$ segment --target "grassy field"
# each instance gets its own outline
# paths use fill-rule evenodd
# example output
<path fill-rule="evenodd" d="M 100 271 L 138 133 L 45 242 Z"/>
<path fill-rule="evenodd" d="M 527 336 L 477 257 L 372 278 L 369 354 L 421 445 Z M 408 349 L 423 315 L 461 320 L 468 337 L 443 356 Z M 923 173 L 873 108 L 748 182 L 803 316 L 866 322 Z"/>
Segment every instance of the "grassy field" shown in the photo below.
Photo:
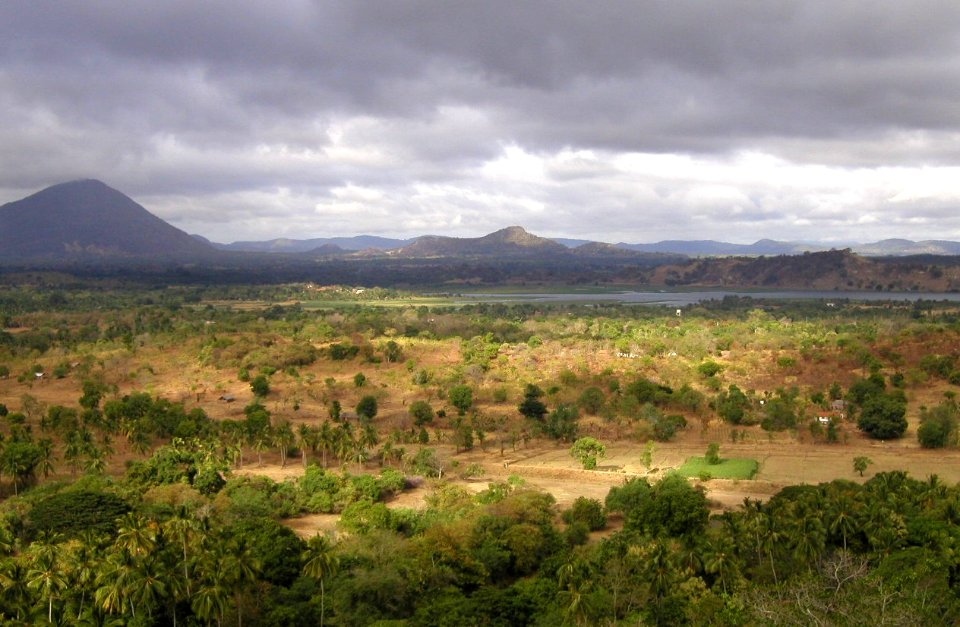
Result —
<path fill-rule="evenodd" d="M 702 477 L 708 475 L 712 478 L 723 479 L 752 479 L 758 471 L 759 465 L 756 460 L 748 458 L 737 458 L 723 459 L 717 464 L 710 464 L 705 457 L 689 457 L 684 464 L 677 469 L 678 473 L 686 477 Z"/>

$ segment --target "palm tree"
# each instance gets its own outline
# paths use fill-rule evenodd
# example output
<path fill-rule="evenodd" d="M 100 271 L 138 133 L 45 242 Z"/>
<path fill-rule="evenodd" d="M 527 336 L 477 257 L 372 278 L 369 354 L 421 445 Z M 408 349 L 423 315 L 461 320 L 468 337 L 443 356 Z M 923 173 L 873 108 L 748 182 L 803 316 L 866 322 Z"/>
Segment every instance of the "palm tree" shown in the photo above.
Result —
<path fill-rule="evenodd" d="M 135 608 L 145 609 L 148 616 L 152 613 L 153 609 L 163 601 L 167 592 L 167 586 L 163 577 L 156 572 L 160 566 L 158 560 L 151 558 L 139 560 L 139 566 L 133 573 L 133 579 L 130 591 L 130 604 L 132 616 L 135 616 Z"/>
<path fill-rule="evenodd" d="M 859 526 L 858 519 L 862 505 L 848 492 L 844 492 L 835 496 L 831 501 L 827 513 L 828 530 L 833 534 L 839 533 L 842 538 L 842 548 L 846 552 L 848 543 L 848 536 L 856 533 Z"/>
<path fill-rule="evenodd" d="M 306 453 L 308 448 L 312 449 L 316 449 L 316 440 L 313 429 L 305 423 L 301 423 L 298 427 L 297 432 L 297 444 L 300 449 L 303 468 L 306 468 L 307 464 L 307 455 Z"/>
<path fill-rule="evenodd" d="M 557 596 L 564 607 L 565 622 L 571 621 L 577 625 L 585 625 L 590 623 L 595 610 L 589 596 L 593 586 L 593 577 L 588 564 L 581 559 L 576 559 L 560 566 L 557 572 L 557 581 L 561 589 Z"/>
<path fill-rule="evenodd" d="M 261 431 L 256 434 L 253 439 L 253 445 L 258 457 L 258 467 L 262 466 L 262 452 L 268 447 L 270 440 L 270 434 L 266 431 Z"/>
<path fill-rule="evenodd" d="M 53 451 L 53 441 L 48 438 L 41 438 L 38 442 L 43 456 L 41 457 L 39 467 L 45 478 L 52 474 L 55 470 L 53 462 L 55 458 Z"/>
<path fill-rule="evenodd" d="M 289 422 L 284 421 L 274 429 L 273 440 L 274 445 L 279 447 L 281 458 L 281 467 L 285 467 L 287 459 L 287 454 L 290 447 L 295 442 L 295 436 Z"/>
<path fill-rule="evenodd" d="M 716 580 L 720 582 L 724 593 L 728 593 L 728 583 L 732 587 L 741 577 L 741 568 L 740 561 L 736 554 L 736 544 L 728 534 L 723 534 L 707 542 L 704 554 L 704 568 L 707 573 L 716 575 Z"/>
<path fill-rule="evenodd" d="M 238 625 L 242 626 L 242 606 L 240 596 L 249 585 L 256 581 L 260 565 L 253 555 L 246 541 L 242 538 L 236 538 L 226 545 L 224 555 L 220 565 L 224 580 L 228 588 L 234 591 L 238 620 Z"/>
<path fill-rule="evenodd" d="M 378 441 L 378 437 L 376 431 L 370 423 L 364 425 L 354 443 L 354 454 L 356 457 L 358 465 L 358 472 L 362 470 L 362 464 L 366 459 L 369 448 L 376 445 Z"/>
<path fill-rule="evenodd" d="M 335 434 L 331 426 L 329 421 L 324 421 L 319 430 L 317 436 L 317 442 L 323 456 L 322 461 L 324 469 L 327 467 L 327 453 L 333 449 L 335 441 Z"/>
<path fill-rule="evenodd" d="M 133 555 L 125 549 L 117 548 L 108 555 L 96 577 L 96 589 L 94 597 L 97 605 L 101 610 L 109 614 L 121 614 L 128 601 L 131 601 L 131 596 L 136 579 L 137 562 Z"/>
<path fill-rule="evenodd" d="M 193 596 L 191 603 L 194 613 L 200 618 L 208 622 L 215 621 L 220 626 L 226 609 L 228 591 L 221 578 L 217 577 L 204 581 Z"/>
<path fill-rule="evenodd" d="M 796 511 L 789 528 L 787 537 L 792 547 L 794 557 L 811 568 L 822 553 L 826 544 L 826 530 L 819 514 L 797 506 Z"/>
<path fill-rule="evenodd" d="M 21 620 L 23 614 L 29 611 L 32 601 L 28 579 L 28 569 L 21 560 L 11 558 L 0 561 L 0 595 L 7 601 L 7 607 L 16 608 L 17 620 Z"/>
<path fill-rule="evenodd" d="M 157 523 L 149 520 L 139 514 L 129 513 L 121 518 L 116 537 L 115 546 L 120 549 L 127 551 L 136 558 L 147 556 L 152 553 L 156 547 L 158 527 Z"/>
<path fill-rule="evenodd" d="M 27 573 L 27 585 L 29 589 L 37 591 L 41 597 L 47 599 L 48 613 L 48 622 L 53 623 L 53 605 L 54 599 L 59 598 L 60 592 L 66 587 L 67 579 L 59 563 L 57 556 L 58 547 L 44 543 L 39 543 L 30 548 L 35 549 Z"/>
<path fill-rule="evenodd" d="M 188 554 L 188 548 L 201 532 L 201 527 L 196 519 L 190 517 L 185 508 L 181 507 L 173 517 L 163 523 L 162 530 L 165 536 L 178 543 L 182 550 L 183 581 L 186 587 L 187 597 L 191 592 L 191 579 L 189 570 L 190 562 Z"/>
<path fill-rule="evenodd" d="M 78 622 L 83 614 L 87 593 L 93 591 L 100 559 L 96 555 L 98 541 L 91 531 L 87 530 L 81 533 L 80 538 L 69 543 L 67 555 L 68 571 L 68 586 L 76 593 L 79 589 L 80 597 L 77 615 Z"/>
<path fill-rule="evenodd" d="M 351 455 L 355 448 L 355 437 L 350 423 L 344 423 L 341 427 L 337 429 L 337 436 L 335 449 L 335 453 L 340 463 L 342 469 L 345 469 L 347 463 Z"/>
<path fill-rule="evenodd" d="M 320 625 L 323 626 L 325 618 L 325 600 L 324 581 L 338 569 L 339 559 L 332 552 L 332 545 L 327 537 L 316 534 L 307 542 L 307 548 L 302 555 L 303 564 L 302 571 L 305 576 L 310 577 L 317 581 L 320 586 L 321 606 Z"/>

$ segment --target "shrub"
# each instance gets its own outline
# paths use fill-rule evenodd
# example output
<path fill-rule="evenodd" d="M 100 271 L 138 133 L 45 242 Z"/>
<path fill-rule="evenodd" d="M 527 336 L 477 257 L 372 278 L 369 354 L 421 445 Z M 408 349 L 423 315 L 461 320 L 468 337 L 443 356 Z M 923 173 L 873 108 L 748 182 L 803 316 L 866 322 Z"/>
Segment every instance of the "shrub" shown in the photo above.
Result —
<path fill-rule="evenodd" d="M 605 396 L 601 389 L 595 386 L 592 386 L 585 389 L 581 394 L 578 400 L 578 406 L 586 413 L 590 415 L 596 415 L 602 408 L 605 401 Z"/>
<path fill-rule="evenodd" d="M 412 417 L 416 426 L 421 427 L 424 425 L 432 423 L 434 418 L 434 411 L 430 404 L 424 400 L 418 400 L 411 404 L 408 411 L 410 416 Z"/>
<path fill-rule="evenodd" d="M 700 374 L 705 377 L 713 377 L 717 374 L 722 371 L 723 367 L 719 364 L 711 360 L 701 362 L 697 369 Z"/>
<path fill-rule="evenodd" d="M 583 523 L 591 531 L 596 531 L 605 528 L 607 523 L 607 519 L 601 503 L 598 500 L 580 496 L 576 499 L 571 508 L 563 512 L 562 517 L 565 523 L 572 525 L 578 523 Z"/>
<path fill-rule="evenodd" d="M 255 396 L 260 397 L 264 397 L 268 395 L 270 391 L 269 382 L 265 374 L 258 374 L 250 383 L 251 389 Z"/>
<path fill-rule="evenodd" d="M 921 413 L 921 422 L 917 434 L 919 443 L 925 448 L 941 448 L 956 445 L 957 439 L 958 408 L 955 402 L 947 401 L 929 410 L 924 409 Z"/>

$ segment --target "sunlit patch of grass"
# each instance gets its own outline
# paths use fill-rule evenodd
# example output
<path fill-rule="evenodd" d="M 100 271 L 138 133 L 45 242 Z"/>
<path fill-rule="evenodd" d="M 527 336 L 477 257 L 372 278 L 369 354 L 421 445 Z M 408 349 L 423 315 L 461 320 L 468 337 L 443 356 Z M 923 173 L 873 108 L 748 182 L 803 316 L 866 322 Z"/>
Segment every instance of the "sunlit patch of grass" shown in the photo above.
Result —
<path fill-rule="evenodd" d="M 683 476 L 690 477 L 725 479 L 752 479 L 758 471 L 759 465 L 756 460 L 748 458 L 735 458 L 723 459 L 717 464 L 710 464 L 705 457 L 691 457 L 676 471 Z"/>

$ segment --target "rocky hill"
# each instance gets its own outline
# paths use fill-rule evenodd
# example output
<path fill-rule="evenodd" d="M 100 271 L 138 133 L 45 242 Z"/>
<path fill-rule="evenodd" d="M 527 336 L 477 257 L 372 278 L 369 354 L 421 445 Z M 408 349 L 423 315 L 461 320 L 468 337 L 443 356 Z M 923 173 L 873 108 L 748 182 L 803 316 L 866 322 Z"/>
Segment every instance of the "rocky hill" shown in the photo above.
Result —
<path fill-rule="evenodd" d="M 569 254 L 568 248 L 552 240 L 531 234 L 520 226 L 512 226 L 478 238 L 458 238 L 438 236 L 423 236 L 413 243 L 394 252 L 395 256 L 417 258 L 444 257 L 471 257 L 480 256 L 503 257 L 564 255 Z"/>
<path fill-rule="evenodd" d="M 679 264 L 665 264 L 652 269 L 645 278 L 650 285 L 705 287 L 779 288 L 825 290 L 922 291 L 939 292 L 960 290 L 960 267 L 954 263 L 943 263 L 954 258 L 911 258 L 881 259 L 865 258 L 846 249 L 803 254 L 753 258 L 733 257 L 690 260 Z"/>

